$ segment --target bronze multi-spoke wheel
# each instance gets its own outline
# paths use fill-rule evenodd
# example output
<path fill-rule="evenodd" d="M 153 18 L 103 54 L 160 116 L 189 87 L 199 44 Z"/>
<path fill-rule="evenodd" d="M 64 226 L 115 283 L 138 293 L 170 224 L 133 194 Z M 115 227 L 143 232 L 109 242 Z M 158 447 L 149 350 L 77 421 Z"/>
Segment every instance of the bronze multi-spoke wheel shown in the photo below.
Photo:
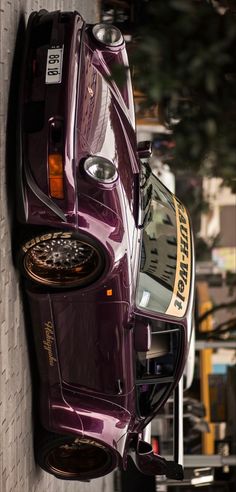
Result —
<path fill-rule="evenodd" d="M 36 458 L 40 465 L 43 469 L 61 479 L 74 480 L 87 480 L 105 475 L 114 469 L 117 464 L 116 457 L 106 446 L 90 438 L 80 437 L 65 436 L 54 434 L 44 430 L 36 446 Z"/>
<path fill-rule="evenodd" d="M 53 287 L 81 287 L 90 284 L 98 277 L 102 270 L 104 265 L 103 256 L 99 248 L 76 233 L 64 232 L 51 232 L 31 239 L 23 244 L 21 251 L 21 261 L 24 273 L 32 280 L 42 285 Z"/>

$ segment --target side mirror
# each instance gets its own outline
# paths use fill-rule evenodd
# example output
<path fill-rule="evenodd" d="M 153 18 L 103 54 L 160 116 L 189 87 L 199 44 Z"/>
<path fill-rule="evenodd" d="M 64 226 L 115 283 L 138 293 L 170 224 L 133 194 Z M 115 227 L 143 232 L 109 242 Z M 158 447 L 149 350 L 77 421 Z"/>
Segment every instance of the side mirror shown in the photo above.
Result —
<path fill-rule="evenodd" d="M 134 327 L 134 346 L 136 351 L 139 352 L 146 352 L 150 350 L 151 344 L 151 330 L 150 326 L 147 322 L 139 320 L 136 320 Z"/>
<path fill-rule="evenodd" d="M 143 473 L 147 475 L 165 475 L 168 479 L 183 480 L 184 476 L 182 466 L 174 461 L 169 461 L 159 455 L 155 454 L 152 449 L 151 445 L 145 441 L 139 440 L 137 447 L 136 453 L 131 455 L 138 469 Z"/>
<path fill-rule="evenodd" d="M 138 143 L 137 148 L 138 154 L 140 159 L 147 159 L 151 157 L 152 153 L 152 142 L 150 141 L 142 141 Z"/>

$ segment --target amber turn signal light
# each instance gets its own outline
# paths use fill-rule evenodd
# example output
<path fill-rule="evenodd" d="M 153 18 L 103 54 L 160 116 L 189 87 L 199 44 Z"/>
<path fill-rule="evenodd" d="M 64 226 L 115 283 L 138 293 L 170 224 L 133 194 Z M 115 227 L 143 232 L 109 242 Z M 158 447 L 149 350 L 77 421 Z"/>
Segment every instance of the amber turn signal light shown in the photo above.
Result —
<path fill-rule="evenodd" d="M 63 167 L 63 162 L 62 155 L 57 153 L 58 154 L 54 153 L 55 154 L 49 154 L 48 158 L 49 174 L 49 182 L 50 194 L 53 198 L 62 199 L 64 198 L 64 190 Z"/>

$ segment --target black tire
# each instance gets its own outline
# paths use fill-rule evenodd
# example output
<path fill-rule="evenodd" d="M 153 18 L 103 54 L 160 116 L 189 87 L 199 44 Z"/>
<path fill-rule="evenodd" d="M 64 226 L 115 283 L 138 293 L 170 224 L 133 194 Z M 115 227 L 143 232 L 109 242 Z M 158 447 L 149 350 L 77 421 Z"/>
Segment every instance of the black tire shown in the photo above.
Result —
<path fill-rule="evenodd" d="M 114 453 L 106 446 L 90 438 L 77 436 L 61 435 L 47 431 L 44 429 L 35 437 L 35 459 L 42 469 L 58 478 L 66 480 L 75 480 L 86 481 L 103 476 L 113 471 L 117 464 L 117 458 L 115 452 Z"/>
<path fill-rule="evenodd" d="M 51 288 L 79 288 L 87 286 L 91 284 L 98 279 L 104 270 L 105 264 L 105 259 L 103 251 L 97 242 L 80 233 L 71 231 L 61 231 L 51 230 L 29 238 L 22 243 L 18 252 L 18 265 L 23 275 L 35 283 L 44 287 Z"/>

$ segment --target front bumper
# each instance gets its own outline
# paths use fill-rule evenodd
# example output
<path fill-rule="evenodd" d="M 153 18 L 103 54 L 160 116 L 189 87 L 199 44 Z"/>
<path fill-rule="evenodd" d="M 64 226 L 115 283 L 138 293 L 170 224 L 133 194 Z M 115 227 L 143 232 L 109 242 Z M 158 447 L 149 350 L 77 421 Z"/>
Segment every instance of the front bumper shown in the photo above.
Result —
<path fill-rule="evenodd" d="M 19 148 L 18 187 L 18 219 L 24 223 L 43 224 L 47 223 L 56 226 L 61 223 L 75 220 L 77 196 L 74 178 L 74 139 L 75 119 L 78 85 L 80 50 L 81 40 L 85 24 L 78 12 L 51 12 L 41 11 L 32 13 L 27 26 L 24 57 L 22 67 L 19 108 L 19 130 L 18 135 Z M 52 199 L 49 192 L 48 161 L 48 152 L 58 151 L 63 153 L 64 169 L 64 185 L 65 195 L 63 200 Z M 54 46 L 63 47 L 63 61 L 61 81 L 57 83 L 46 84 L 46 71 L 48 50 Z M 52 121 L 60 122 L 60 132 L 53 136 L 50 130 Z M 44 210 L 40 216 L 40 209 Z"/>

